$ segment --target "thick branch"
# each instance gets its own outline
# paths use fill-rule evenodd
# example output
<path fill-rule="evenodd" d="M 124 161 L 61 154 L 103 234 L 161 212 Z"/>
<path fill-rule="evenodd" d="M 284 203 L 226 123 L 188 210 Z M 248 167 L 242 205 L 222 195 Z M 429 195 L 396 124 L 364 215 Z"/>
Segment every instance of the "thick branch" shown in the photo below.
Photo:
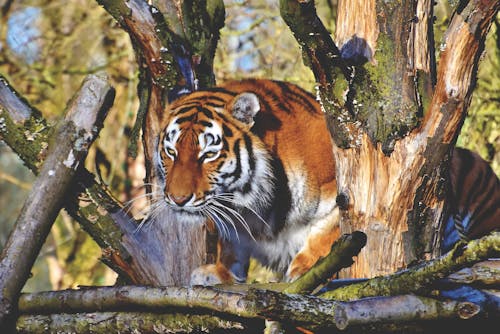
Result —
<path fill-rule="evenodd" d="M 328 116 L 336 120 L 328 123 L 333 127 L 331 131 L 332 137 L 340 148 L 348 146 L 351 140 L 351 134 L 354 129 L 354 124 L 346 124 L 352 122 L 351 116 L 348 111 L 349 107 L 346 103 L 346 95 L 349 89 L 349 84 L 353 74 L 353 69 L 347 65 L 341 57 L 340 52 L 318 16 L 313 1 L 280 0 L 280 12 L 282 17 L 294 34 L 296 39 L 302 48 L 304 61 L 313 71 L 319 90 L 322 105 Z"/>
<path fill-rule="evenodd" d="M 232 333 L 242 332 L 247 333 L 249 328 L 245 328 L 239 323 L 218 318 L 214 316 L 208 315 L 166 314 L 137 312 L 102 312 L 104 313 L 74 314 L 30 315 L 21 316 L 17 323 L 17 333 L 21 334 L 46 333 L 99 333 L 103 334 L 114 333 L 128 333 L 132 334 L 139 333 L 143 334 L 150 333 L 203 333 L 218 330 L 228 330 Z"/>
<path fill-rule="evenodd" d="M 167 288 L 129 287 L 124 286 L 77 290 L 57 291 L 23 295 L 20 300 L 19 309 L 24 314 L 69 313 L 74 316 L 85 317 L 80 313 L 91 313 L 86 316 L 90 320 L 99 312 L 169 312 L 173 306 L 184 313 L 209 314 L 215 313 L 218 317 L 235 320 L 245 324 L 251 319 L 268 319 L 280 321 L 286 325 L 300 326 L 310 329 L 328 328 L 335 329 L 357 328 L 374 331 L 386 329 L 388 324 L 395 323 L 401 326 L 426 320 L 443 320 L 471 318 L 480 313 L 480 309 L 472 303 L 451 301 L 441 302 L 434 299 L 409 295 L 367 299 L 349 302 L 340 302 L 299 295 L 288 295 L 270 291 L 258 290 L 250 290 L 247 294 L 226 292 L 211 288 L 196 287 L 191 289 L 171 287 Z M 25 326 L 24 321 L 29 317 L 21 317 L 17 328 Z M 55 318 L 62 315 L 54 314 L 43 319 Z M 143 320 L 148 324 L 149 318 Z"/>
<path fill-rule="evenodd" d="M 468 107 L 470 103 L 470 99 L 476 80 L 477 69 L 481 55 L 484 49 L 484 42 L 492 22 L 500 7 L 500 1 L 485 1 L 476 0 L 468 1 L 467 5 L 454 14 L 445 36 L 444 47 L 441 53 L 439 62 L 437 83 L 430 107 L 422 126 L 424 135 L 432 138 L 432 143 L 439 143 L 454 144 L 458 135 Z"/>
<path fill-rule="evenodd" d="M 114 90 L 105 79 L 95 76 L 89 76 L 84 82 L 82 87 L 68 107 L 68 112 L 64 121 L 58 128 L 52 142 L 53 143 L 29 195 L 23 207 L 19 217 L 2 253 L 0 265 L 0 327 L 7 326 L 6 322 L 11 315 L 19 294 L 29 276 L 31 268 L 47 236 L 54 221 L 63 205 L 78 168 L 85 158 L 89 148 L 102 127 L 102 123 L 114 98 Z M 17 103 L 13 103 L 8 106 L 20 107 L 24 115 L 15 119 L 20 120 L 28 116 L 28 110 Z"/>
<path fill-rule="evenodd" d="M 171 90 L 177 79 L 177 72 L 173 55 L 169 52 L 172 41 L 167 34 L 162 35 L 158 26 L 162 25 L 161 16 L 155 17 L 153 11 L 146 1 L 134 0 L 126 1 L 118 0 L 98 0 L 97 2 L 105 8 L 120 24 L 124 30 L 128 32 L 132 41 L 135 50 L 145 63 L 151 76 L 152 81 Z"/>
<path fill-rule="evenodd" d="M 500 257 L 500 232 L 495 232 L 480 239 L 471 241 L 466 244 L 462 243 L 458 243 L 453 250 L 439 258 L 427 262 L 420 266 L 396 273 L 392 275 L 374 278 L 362 283 L 347 286 L 322 294 L 321 297 L 330 299 L 341 300 L 352 300 L 366 297 L 395 295 L 415 292 L 425 287 L 431 282 L 443 277 L 447 276 L 460 269 L 471 266 L 475 263 L 491 258 Z"/>

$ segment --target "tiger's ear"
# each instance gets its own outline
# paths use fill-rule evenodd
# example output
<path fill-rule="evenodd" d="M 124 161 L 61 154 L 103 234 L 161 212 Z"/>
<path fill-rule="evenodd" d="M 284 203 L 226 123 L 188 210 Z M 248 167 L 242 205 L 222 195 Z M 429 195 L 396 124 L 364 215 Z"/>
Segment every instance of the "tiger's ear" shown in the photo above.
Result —
<path fill-rule="evenodd" d="M 254 123 L 254 116 L 258 113 L 260 109 L 260 105 L 258 97 L 253 93 L 246 92 L 240 94 L 236 96 L 232 102 L 231 109 L 232 114 L 235 118 L 251 127 Z"/>

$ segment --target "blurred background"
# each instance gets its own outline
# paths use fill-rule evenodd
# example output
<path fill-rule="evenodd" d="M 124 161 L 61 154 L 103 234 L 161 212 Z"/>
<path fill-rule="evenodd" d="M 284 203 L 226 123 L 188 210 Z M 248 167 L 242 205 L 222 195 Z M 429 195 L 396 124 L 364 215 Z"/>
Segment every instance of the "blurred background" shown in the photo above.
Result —
<path fill-rule="evenodd" d="M 127 155 L 130 130 L 134 123 L 138 102 L 136 95 L 137 67 L 128 36 L 96 2 L 85 0 L 28 0 L 18 1 L 0 0 L 0 72 L 30 104 L 40 110 L 49 123 L 54 124 L 63 116 L 66 103 L 78 89 L 85 75 L 105 71 L 117 92 L 116 99 L 98 139 L 93 146 L 86 163 L 88 169 L 99 174 L 118 199 L 125 203 L 143 194 L 144 162 L 140 151 L 136 160 Z M 226 0 L 226 25 L 222 30 L 215 62 L 216 79 L 220 82 L 230 78 L 263 77 L 291 81 L 310 91 L 314 91 L 314 78 L 310 70 L 303 64 L 299 46 L 279 14 L 278 1 L 258 0 Z M 111 285 L 117 276 L 99 261 L 100 249 L 66 213 L 61 212 L 32 271 L 32 277 L 24 288 L 25 292 L 73 288 L 84 285 Z M 471 107 L 457 144 L 474 150 L 491 163 L 496 173 L 500 175 L 500 36 L 500 17 L 498 15 L 489 34 Z M 0 249 L 2 249 L 35 177 L 8 147 L 0 141 Z M 442 1 L 436 7 L 436 52 L 451 15 L 447 2 Z M 329 30 L 334 33 L 336 0 L 317 0 L 318 13 Z M 134 213 L 139 216 L 144 202 L 134 201 Z M 262 271 L 257 268 L 255 277 L 264 280 L 273 277 L 262 277 Z"/>

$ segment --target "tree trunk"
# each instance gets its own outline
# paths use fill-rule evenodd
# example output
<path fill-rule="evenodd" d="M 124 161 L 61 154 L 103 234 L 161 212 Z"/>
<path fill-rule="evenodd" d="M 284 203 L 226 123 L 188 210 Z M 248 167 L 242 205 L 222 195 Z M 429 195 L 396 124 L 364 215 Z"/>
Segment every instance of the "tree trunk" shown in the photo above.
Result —
<path fill-rule="evenodd" d="M 500 5 L 498 1 L 483 2 L 473 1 L 458 6 L 445 36 L 437 76 L 435 72 L 432 25 L 433 5 L 431 1 L 406 2 L 373 0 L 365 1 L 339 0 L 336 36 L 337 43 L 310 43 L 317 36 L 329 39 L 318 19 L 312 2 L 281 1 L 281 13 L 301 44 L 315 74 L 323 107 L 326 112 L 333 140 L 337 145 L 334 151 L 337 166 L 338 202 L 342 210 L 341 231 L 346 234 L 356 230 L 366 232 L 367 245 L 357 258 L 353 266 L 341 274 L 347 277 L 371 277 L 396 271 L 415 261 L 431 258 L 439 253 L 440 244 L 439 235 L 445 207 L 444 196 L 448 183 L 447 163 L 466 114 L 485 37 Z M 343 69 L 340 74 L 332 70 L 332 65 Z"/>

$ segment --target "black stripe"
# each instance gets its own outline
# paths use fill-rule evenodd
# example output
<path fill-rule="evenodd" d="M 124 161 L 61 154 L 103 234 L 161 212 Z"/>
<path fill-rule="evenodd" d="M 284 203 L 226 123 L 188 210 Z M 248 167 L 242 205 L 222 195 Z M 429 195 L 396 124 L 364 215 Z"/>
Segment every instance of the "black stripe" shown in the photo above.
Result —
<path fill-rule="evenodd" d="M 208 100 L 209 103 L 214 103 L 214 101 L 219 102 L 224 104 L 228 101 L 227 100 L 219 96 L 214 95 L 210 95 L 208 98 L 209 102 Z M 235 96 L 228 92 L 226 93 L 232 96 Z"/>
<path fill-rule="evenodd" d="M 229 149 L 229 144 L 225 138 L 225 137 L 222 138 L 223 142 L 223 146 L 222 150 L 224 151 L 228 151 Z"/>
<path fill-rule="evenodd" d="M 242 169 L 241 167 L 240 146 L 239 147 L 241 139 L 237 139 L 234 144 L 234 145 L 233 149 L 236 160 L 236 166 L 235 170 L 231 173 L 225 173 L 221 175 L 223 178 L 232 177 L 236 180 L 240 178 Z"/>
<path fill-rule="evenodd" d="M 185 105 L 183 106 L 175 112 L 175 115 L 178 116 L 185 113 L 192 111 L 193 109 L 196 105 L 194 104 L 188 104 L 190 105 Z"/>
<path fill-rule="evenodd" d="M 206 127 L 212 127 L 213 125 L 212 123 L 208 121 L 200 120 L 199 122 L 200 124 L 205 126 Z"/>
<path fill-rule="evenodd" d="M 217 166 L 216 169 L 219 171 L 221 169 L 225 162 L 224 159 L 218 159 L 221 160 Z M 222 153 L 220 157 L 223 158 L 223 154 Z M 225 155 L 224 156 L 225 158 Z"/>
<path fill-rule="evenodd" d="M 233 133 L 231 129 L 224 123 L 222 123 L 223 132 L 225 137 L 232 137 L 233 135 Z"/>
<path fill-rule="evenodd" d="M 200 108 L 199 106 L 198 111 L 203 113 L 207 118 L 213 119 L 213 114 L 211 110 L 201 107 Z"/>
<path fill-rule="evenodd" d="M 286 95 L 288 99 L 289 98 L 293 99 L 297 103 L 302 105 L 307 112 L 311 113 L 315 113 L 317 109 L 317 104 L 311 102 L 311 99 L 315 99 L 311 93 L 305 91 L 297 86 L 294 86 L 281 81 L 272 81 L 280 87 L 283 92 L 284 92 L 282 96 Z M 290 89 L 294 87 L 296 89 Z"/>
<path fill-rule="evenodd" d="M 180 124 L 184 122 L 193 121 L 194 117 L 195 119 L 196 113 L 194 113 L 190 115 L 185 117 L 178 118 L 176 121 L 177 124 Z"/>
<path fill-rule="evenodd" d="M 208 106 L 214 108 L 222 108 L 226 105 L 226 101 L 222 99 L 219 100 L 223 103 L 217 103 L 209 101 L 208 101 L 203 105 Z"/>
<path fill-rule="evenodd" d="M 249 161 L 250 168 L 252 172 L 255 168 L 255 157 L 254 155 L 252 141 L 249 135 L 245 133 L 244 132 L 244 136 L 245 146 L 248 153 Z"/>
<path fill-rule="evenodd" d="M 244 186 L 243 185 L 242 193 L 245 194 L 249 193 L 250 192 L 252 188 L 251 187 L 251 182 L 246 182 Z"/>

